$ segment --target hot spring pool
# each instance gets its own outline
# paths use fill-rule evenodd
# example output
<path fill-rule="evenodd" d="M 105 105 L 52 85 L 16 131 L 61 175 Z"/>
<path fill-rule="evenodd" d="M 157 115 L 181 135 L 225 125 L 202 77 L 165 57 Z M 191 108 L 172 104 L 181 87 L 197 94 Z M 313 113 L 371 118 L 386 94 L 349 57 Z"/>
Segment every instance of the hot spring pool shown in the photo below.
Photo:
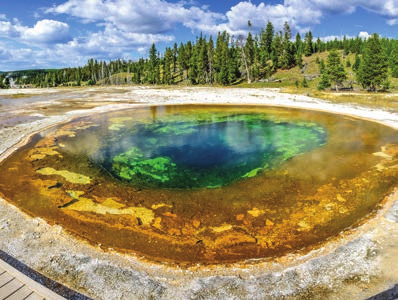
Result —
<path fill-rule="evenodd" d="M 252 106 L 187 106 L 150 106 L 82 118 L 35 135 L 28 144 L 17 151 L 2 163 L 0 175 L 0 191 L 5 198 L 30 214 L 61 225 L 70 232 L 94 244 L 124 252 L 132 252 L 155 261 L 193 264 L 198 263 L 217 263 L 274 257 L 302 249 L 311 249 L 371 216 L 395 185 L 398 168 L 392 162 L 398 151 L 398 137 L 395 130 L 373 122 L 325 113 L 293 109 Z"/>

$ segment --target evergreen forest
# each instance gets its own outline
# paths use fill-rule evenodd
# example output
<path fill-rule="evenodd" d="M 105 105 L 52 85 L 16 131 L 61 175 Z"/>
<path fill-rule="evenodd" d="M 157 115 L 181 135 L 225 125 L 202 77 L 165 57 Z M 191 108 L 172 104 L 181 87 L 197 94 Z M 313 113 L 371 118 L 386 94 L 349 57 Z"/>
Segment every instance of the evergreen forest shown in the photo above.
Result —
<path fill-rule="evenodd" d="M 366 39 L 345 37 L 341 40 L 323 41 L 319 38 L 315 39 L 310 30 L 303 37 L 297 33 L 293 38 L 289 23 L 285 23 L 282 31 L 275 32 L 273 24 L 269 21 L 265 28 L 256 34 L 249 33 L 245 36 L 231 36 L 226 31 L 218 33 L 216 38 L 201 35 L 194 40 L 167 47 L 163 53 L 159 52 L 154 43 L 150 48 L 147 58 L 141 58 L 135 61 L 118 59 L 106 62 L 90 59 L 84 67 L 47 70 L 38 70 L 16 71 L 8 74 L 0 74 L 0 88 L 6 88 L 10 86 L 9 77 L 13 78 L 15 84 L 22 86 L 47 87 L 93 85 L 128 85 L 132 84 L 161 85 L 233 85 L 245 82 L 249 84 L 256 82 L 275 82 L 274 75 L 279 71 L 290 70 L 297 67 L 303 75 L 300 81 L 296 80 L 295 86 L 308 87 L 308 82 L 317 77 L 317 88 L 321 90 L 330 88 L 336 90 L 351 89 L 354 83 L 369 91 L 387 90 L 390 86 L 390 78 L 398 78 L 398 40 L 379 37 L 376 33 Z M 316 58 L 317 69 L 314 76 L 305 76 L 307 64 L 303 61 L 307 58 L 319 53 L 326 53 L 323 59 Z"/>

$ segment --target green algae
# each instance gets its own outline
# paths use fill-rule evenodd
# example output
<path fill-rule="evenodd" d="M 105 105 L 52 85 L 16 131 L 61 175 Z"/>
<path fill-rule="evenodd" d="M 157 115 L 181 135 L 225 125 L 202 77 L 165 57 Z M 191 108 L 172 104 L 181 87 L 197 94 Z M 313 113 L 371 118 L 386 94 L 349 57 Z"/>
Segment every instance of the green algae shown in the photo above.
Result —
<path fill-rule="evenodd" d="M 261 168 L 257 168 L 253 170 L 252 170 L 241 177 L 244 178 L 251 178 L 257 176 L 259 172 L 261 172 L 265 169 Z"/>
<path fill-rule="evenodd" d="M 278 119 L 274 115 L 263 114 L 233 114 L 220 112 L 213 114 L 195 114 L 194 118 L 189 114 L 180 114 L 159 118 L 154 122 L 135 123 L 134 126 L 126 126 L 124 134 L 129 135 L 129 139 L 121 143 L 132 146 L 124 148 L 113 157 L 109 168 L 114 175 L 137 186 L 168 188 L 197 188 L 201 187 L 216 188 L 226 185 L 240 178 L 251 178 L 273 169 L 295 156 L 323 145 L 326 141 L 326 134 L 324 129 L 315 123 L 295 122 L 287 122 L 284 118 Z"/>
<path fill-rule="evenodd" d="M 136 176 L 142 179 L 146 177 L 162 182 L 168 181 L 170 179 L 169 174 L 175 173 L 175 168 L 176 164 L 173 163 L 170 158 L 166 157 L 158 157 L 144 160 L 140 160 L 142 157 L 140 150 L 135 147 L 127 152 L 115 157 L 113 161 L 112 169 L 117 172 L 120 177 L 124 179 L 131 180 Z"/>

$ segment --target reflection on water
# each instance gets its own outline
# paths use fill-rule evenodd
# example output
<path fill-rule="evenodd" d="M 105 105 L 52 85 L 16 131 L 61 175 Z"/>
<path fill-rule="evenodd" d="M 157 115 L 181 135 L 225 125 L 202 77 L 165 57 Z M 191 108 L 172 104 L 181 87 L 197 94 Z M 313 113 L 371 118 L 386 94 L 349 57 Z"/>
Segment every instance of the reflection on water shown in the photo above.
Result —
<path fill-rule="evenodd" d="M 178 263 L 215 263 L 276 256 L 300 249 L 309 249 L 362 220 L 372 212 L 396 184 L 398 143 L 396 131 L 378 124 L 329 114 L 287 109 L 255 107 L 179 106 L 162 106 L 135 109 L 77 120 L 33 138 L 29 144 L 18 151 L 1 165 L 0 190 L 4 197 L 31 214 L 62 225 L 71 232 L 92 242 L 123 251 L 132 251 L 157 261 L 170 261 Z"/>

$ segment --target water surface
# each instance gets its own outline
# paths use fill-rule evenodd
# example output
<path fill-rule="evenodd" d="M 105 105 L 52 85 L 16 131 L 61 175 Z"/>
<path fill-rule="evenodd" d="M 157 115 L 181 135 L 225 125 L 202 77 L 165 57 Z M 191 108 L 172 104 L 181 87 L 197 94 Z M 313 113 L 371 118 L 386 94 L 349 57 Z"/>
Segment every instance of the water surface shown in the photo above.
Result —
<path fill-rule="evenodd" d="M 198 263 L 218 263 L 279 256 L 293 251 L 315 247 L 330 238 L 370 217 L 396 184 L 398 141 L 396 131 L 380 124 L 331 114 L 292 109 L 251 106 L 160 106 L 144 107 L 79 119 L 34 136 L 31 142 L 2 163 L 0 175 L 0 192 L 9 200 L 31 215 L 41 217 L 52 223 L 60 224 L 70 232 L 94 244 L 101 244 L 103 248 L 132 252 L 156 261 L 193 264 Z"/>

